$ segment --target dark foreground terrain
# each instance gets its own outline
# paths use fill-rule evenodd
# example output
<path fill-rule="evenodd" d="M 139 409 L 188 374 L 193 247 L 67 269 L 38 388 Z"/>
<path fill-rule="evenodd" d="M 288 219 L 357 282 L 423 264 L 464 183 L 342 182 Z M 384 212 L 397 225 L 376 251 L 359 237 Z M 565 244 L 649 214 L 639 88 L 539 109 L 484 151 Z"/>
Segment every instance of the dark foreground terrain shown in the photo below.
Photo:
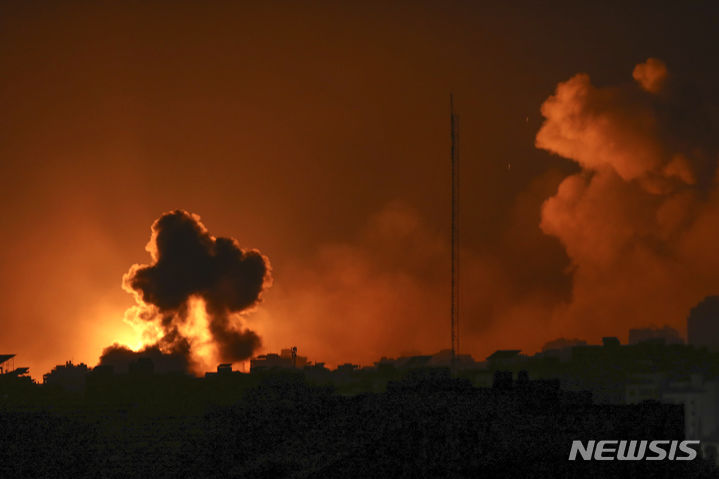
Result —
<path fill-rule="evenodd" d="M 465 379 L 452 378 L 445 369 L 411 371 L 401 378 L 388 382 L 381 392 L 341 394 L 332 386 L 314 384 L 301 373 L 281 372 L 203 379 L 182 376 L 116 377 L 89 379 L 85 392 L 72 394 L 29 384 L 5 385 L 0 408 L 0 477 L 152 477 L 324 478 L 355 477 L 380 478 L 388 477 L 558 477 L 719 477 L 712 463 L 699 457 L 693 461 L 567 461 L 572 439 L 683 439 L 683 409 L 679 406 L 648 403 L 631 406 L 594 405 L 587 394 L 562 392 L 552 381 L 496 381 L 495 388 L 475 388 Z"/>

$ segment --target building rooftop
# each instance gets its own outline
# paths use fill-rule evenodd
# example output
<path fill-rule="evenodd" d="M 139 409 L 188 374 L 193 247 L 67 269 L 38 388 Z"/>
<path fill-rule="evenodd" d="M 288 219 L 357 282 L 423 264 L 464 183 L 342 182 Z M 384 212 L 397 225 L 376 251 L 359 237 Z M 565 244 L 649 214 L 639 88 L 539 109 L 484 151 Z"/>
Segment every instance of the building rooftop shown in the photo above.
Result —
<path fill-rule="evenodd" d="M 491 355 L 487 357 L 487 360 L 508 359 L 515 358 L 522 350 L 497 350 Z"/>
<path fill-rule="evenodd" d="M 15 357 L 15 354 L 0 354 L 0 364 L 4 363 L 5 362 L 14 357 Z"/>

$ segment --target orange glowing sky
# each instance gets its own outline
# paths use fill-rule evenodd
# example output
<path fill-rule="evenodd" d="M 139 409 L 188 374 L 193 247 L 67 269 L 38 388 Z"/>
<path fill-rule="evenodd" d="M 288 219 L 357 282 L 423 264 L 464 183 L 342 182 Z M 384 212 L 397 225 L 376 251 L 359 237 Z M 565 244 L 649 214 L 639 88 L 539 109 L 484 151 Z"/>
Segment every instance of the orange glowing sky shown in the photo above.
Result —
<path fill-rule="evenodd" d="M 35 379 L 66 359 L 95 365 L 103 348 L 115 342 L 139 347 L 137 332 L 122 319 L 135 300 L 121 286 L 122 277 L 134 263 L 149 263 L 150 224 L 162 213 L 179 207 L 200 215 L 211 234 L 236 238 L 243 248 L 256 248 L 271 259 L 274 281 L 261 306 L 244 321 L 263 338 L 263 352 L 296 345 L 311 361 L 367 363 L 408 352 L 434 353 L 449 344 L 449 92 L 453 90 L 462 122 L 462 349 L 480 360 L 500 347 L 533 351 L 559 336 L 596 340 L 610 334 L 625 339 L 628 327 L 669 324 L 682 330 L 688 307 L 719 288 L 719 259 L 709 245 L 719 217 L 715 179 L 704 166 L 716 163 L 716 102 L 672 91 L 675 77 L 702 87 L 717 84 L 715 14 L 702 2 L 685 7 L 556 4 L 513 6 L 472 2 L 384 2 L 291 4 L 270 2 L 137 2 L 3 2 L 0 6 L 0 265 L 0 353 L 17 353 L 16 364 L 29 366 Z M 649 58 L 659 59 L 669 72 L 665 87 Z"/>

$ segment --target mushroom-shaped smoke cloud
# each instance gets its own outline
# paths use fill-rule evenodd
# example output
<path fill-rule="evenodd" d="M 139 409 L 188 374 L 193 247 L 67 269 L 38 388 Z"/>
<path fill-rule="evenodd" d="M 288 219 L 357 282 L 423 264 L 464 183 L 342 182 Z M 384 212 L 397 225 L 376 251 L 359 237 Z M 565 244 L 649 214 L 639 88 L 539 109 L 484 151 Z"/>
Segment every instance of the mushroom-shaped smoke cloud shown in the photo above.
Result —
<path fill-rule="evenodd" d="M 260 337 L 251 330 L 242 328 L 240 313 L 246 313 L 261 301 L 262 292 L 272 283 L 269 260 L 257 250 L 243 250 L 233 238 L 212 237 L 197 215 L 181 210 L 164 213 L 152 226 L 152 237 L 146 249 L 151 253 L 153 261 L 150 265 L 133 265 L 123 279 L 123 288 L 135 295 L 137 303 L 126 315 L 128 320 L 146 329 L 146 336 L 152 337 L 156 343 L 144 347 L 147 351 L 157 349 L 168 355 L 185 356 L 188 364 L 215 360 L 233 362 L 248 359 L 260 345 Z M 101 363 L 118 355 L 116 350 L 123 349 L 123 356 L 132 359 L 126 347 L 115 345 L 104 350 Z M 181 360 L 167 363 L 183 364 Z M 141 356 L 143 351 L 134 354 Z"/>

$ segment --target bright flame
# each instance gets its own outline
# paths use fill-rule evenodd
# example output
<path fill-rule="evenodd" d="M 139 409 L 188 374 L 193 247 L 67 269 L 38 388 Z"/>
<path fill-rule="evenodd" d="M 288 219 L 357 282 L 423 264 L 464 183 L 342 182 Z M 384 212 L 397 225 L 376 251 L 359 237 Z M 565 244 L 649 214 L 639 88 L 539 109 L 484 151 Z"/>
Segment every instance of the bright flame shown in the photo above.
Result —
<path fill-rule="evenodd" d="M 212 369 L 213 364 L 217 363 L 217 351 L 212 338 L 209 328 L 209 319 L 207 315 L 205 301 L 199 297 L 192 297 L 189 302 L 187 320 L 179 326 L 178 330 L 182 335 L 190 340 L 192 348 L 192 358 L 198 373 L 202 373 Z"/>
<path fill-rule="evenodd" d="M 148 311 L 147 306 L 137 304 L 127 309 L 124 314 L 123 321 L 131 327 L 133 331 L 131 335 L 131 339 L 120 340 L 134 351 L 138 351 L 144 347 L 154 344 L 162 337 L 162 328 L 154 321 L 148 321 L 142 318 L 147 317 Z"/>
<path fill-rule="evenodd" d="M 189 300 L 186 318 L 182 321 L 177 321 L 179 334 L 186 338 L 190 341 L 193 366 L 193 373 L 202 374 L 206 371 L 213 369 L 218 360 L 218 353 L 209 329 L 209 319 L 207 314 L 205 302 L 202 298 L 193 296 Z M 138 351 L 145 347 L 159 343 L 165 334 L 158 319 L 161 315 L 156 307 L 142 303 L 128 308 L 124 315 L 123 321 L 132 328 L 132 331 L 117 339 L 134 351 Z"/>

